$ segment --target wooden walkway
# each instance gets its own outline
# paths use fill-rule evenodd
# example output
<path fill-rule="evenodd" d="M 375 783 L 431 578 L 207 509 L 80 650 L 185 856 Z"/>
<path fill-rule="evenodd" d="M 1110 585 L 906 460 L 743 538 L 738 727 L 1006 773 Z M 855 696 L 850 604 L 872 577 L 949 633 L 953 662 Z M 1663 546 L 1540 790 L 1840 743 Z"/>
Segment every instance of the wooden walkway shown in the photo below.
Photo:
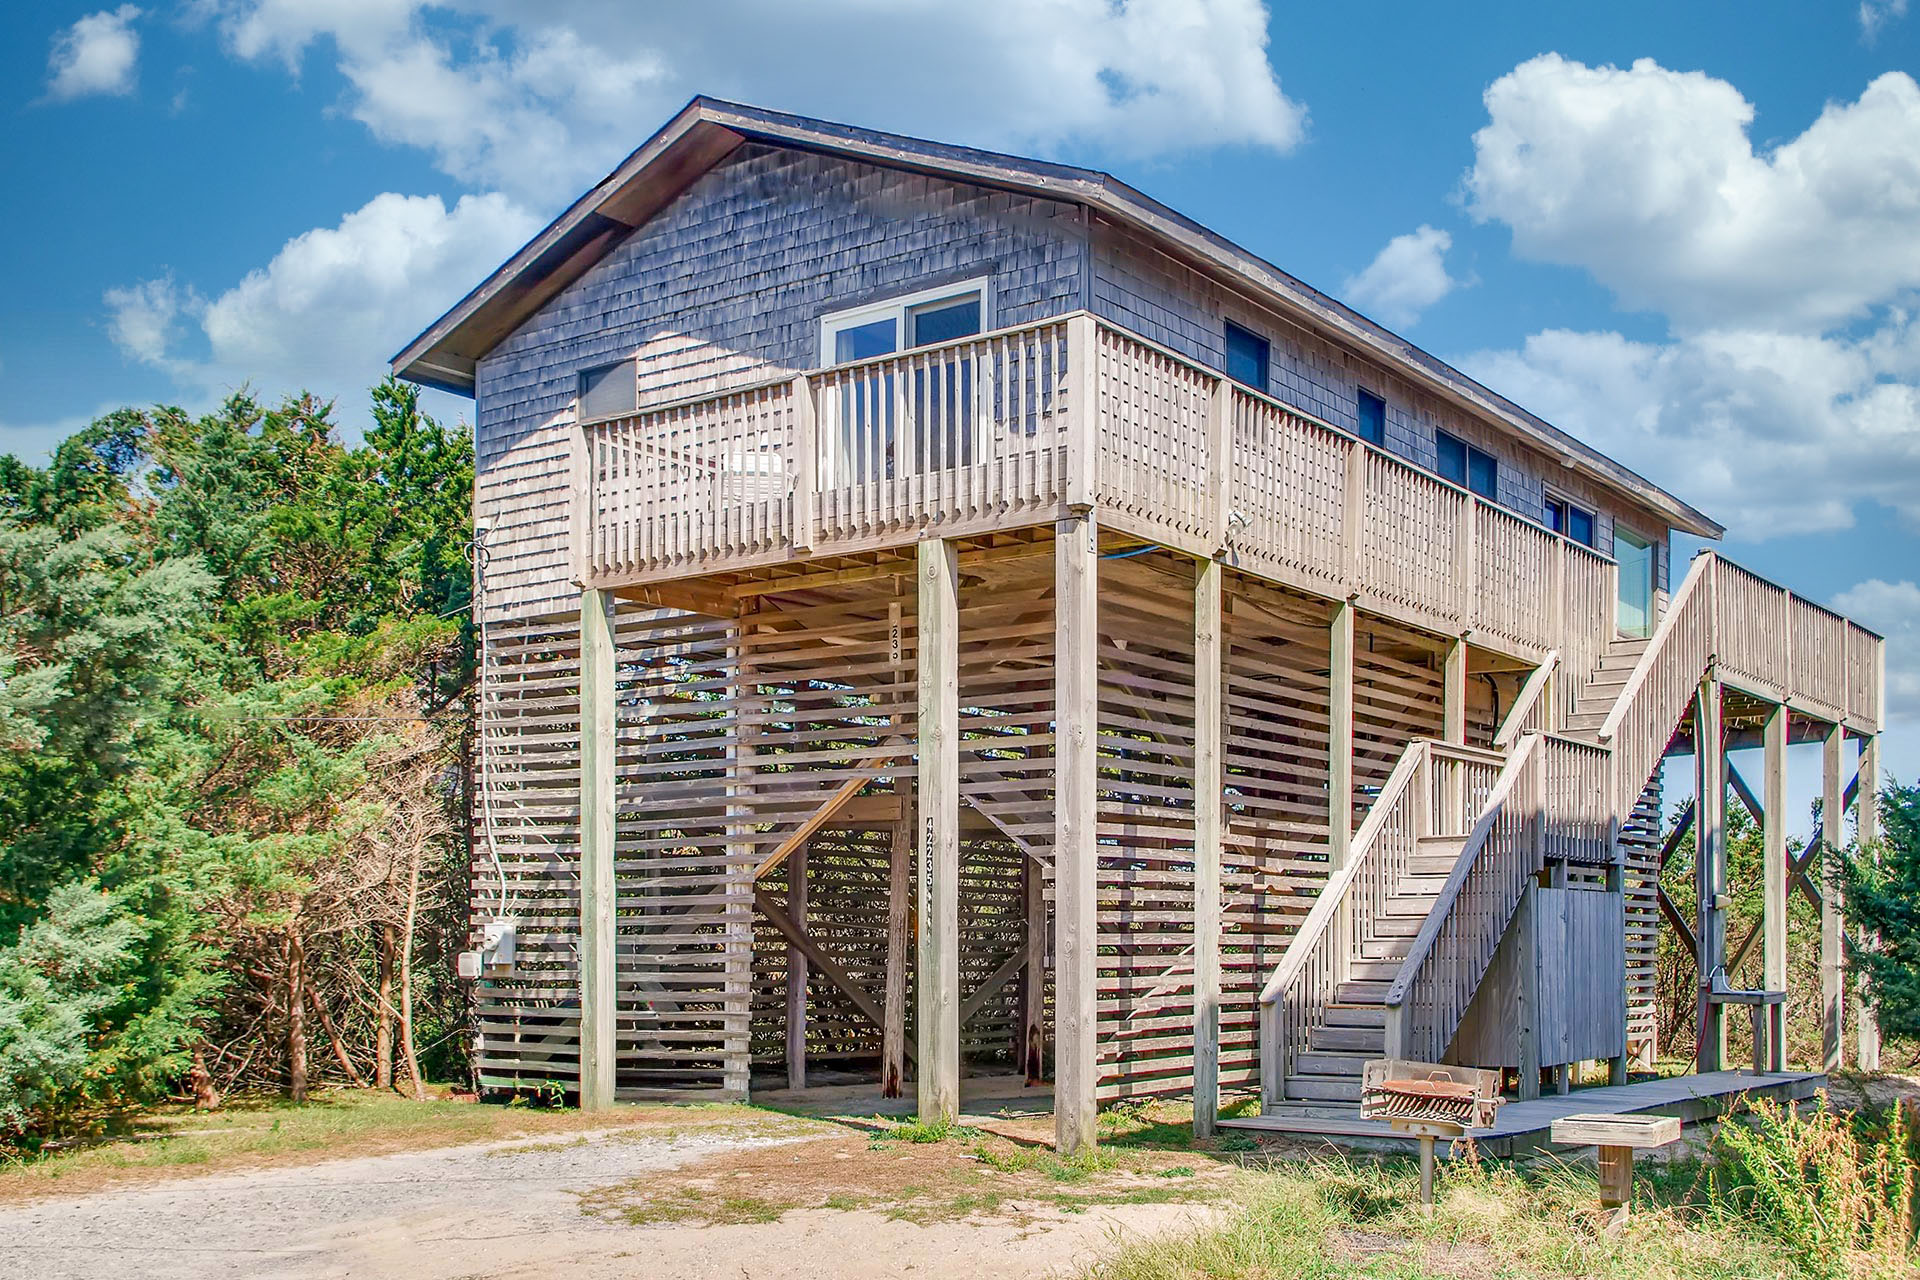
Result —
<path fill-rule="evenodd" d="M 1493 1128 L 1468 1131 L 1482 1153 L 1497 1156 L 1521 1155 L 1549 1147 L 1548 1132 L 1553 1120 L 1582 1113 L 1653 1113 L 1677 1116 L 1689 1125 L 1737 1110 L 1747 1101 L 1762 1098 L 1797 1101 L 1810 1098 L 1827 1084 L 1825 1075 L 1814 1073 L 1756 1073 L 1738 1070 L 1667 1078 L 1626 1085 L 1590 1088 L 1528 1101 L 1509 1101 L 1500 1108 Z M 1359 1119 L 1357 1112 L 1347 1117 L 1268 1115 L 1220 1119 L 1220 1126 L 1309 1140 L 1322 1138 L 1338 1146 L 1412 1149 L 1415 1141 L 1397 1134 L 1385 1122 Z"/>

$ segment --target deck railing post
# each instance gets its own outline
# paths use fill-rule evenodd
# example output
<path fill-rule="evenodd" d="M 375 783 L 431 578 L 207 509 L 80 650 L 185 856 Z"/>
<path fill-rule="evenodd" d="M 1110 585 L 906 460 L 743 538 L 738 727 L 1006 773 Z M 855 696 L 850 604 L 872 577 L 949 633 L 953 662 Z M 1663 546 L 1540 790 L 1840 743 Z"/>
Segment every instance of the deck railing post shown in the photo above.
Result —
<path fill-rule="evenodd" d="M 569 428 L 569 479 L 570 557 L 575 585 L 584 586 L 592 579 L 592 568 L 589 551 L 593 519 L 593 485 L 590 429 L 576 423 Z"/>
<path fill-rule="evenodd" d="M 1348 440 L 1343 492 L 1343 591 L 1350 598 L 1362 590 L 1365 561 L 1363 543 L 1365 531 L 1367 475 L 1367 446 L 1356 440 Z"/>
<path fill-rule="evenodd" d="M 1459 594 L 1458 615 L 1462 631 L 1470 631 L 1477 620 L 1478 601 L 1476 595 L 1477 561 L 1477 544 L 1480 501 L 1470 493 L 1463 498 L 1463 516 L 1457 537 L 1456 549 L 1457 559 L 1456 577 Z"/>
<path fill-rule="evenodd" d="M 1233 462 L 1233 426 L 1234 394 L 1232 381 L 1225 377 L 1217 377 L 1209 399 L 1207 466 L 1205 508 L 1215 552 L 1225 551 L 1231 530 L 1231 481 Z"/>
<path fill-rule="evenodd" d="M 807 373 L 794 376 L 791 385 L 793 427 L 790 457 L 786 460 L 793 478 L 791 545 L 796 552 L 810 552 L 815 543 L 818 481 L 817 411 L 812 382 Z"/>
<path fill-rule="evenodd" d="M 1067 373 L 1071 386 L 1065 446 L 1065 490 L 1067 506 L 1077 511 L 1092 506 L 1096 489 L 1099 368 L 1097 322 L 1090 313 L 1077 313 L 1067 319 Z"/>

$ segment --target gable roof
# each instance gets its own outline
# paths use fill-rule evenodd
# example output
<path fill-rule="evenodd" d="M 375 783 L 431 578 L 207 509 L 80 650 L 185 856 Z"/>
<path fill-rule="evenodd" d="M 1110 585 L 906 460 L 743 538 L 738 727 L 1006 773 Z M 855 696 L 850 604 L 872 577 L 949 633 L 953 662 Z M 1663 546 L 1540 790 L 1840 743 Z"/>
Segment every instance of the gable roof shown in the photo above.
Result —
<path fill-rule="evenodd" d="M 838 124 L 697 96 L 660 130 L 390 361 L 397 377 L 471 396 L 478 359 L 732 151 L 747 140 L 794 148 L 1080 205 L 1151 238 L 1163 249 L 1209 276 L 1226 281 L 1311 330 L 1326 332 L 1386 364 L 1428 391 L 1474 414 L 1502 423 L 1536 449 L 1657 513 L 1678 529 L 1707 538 L 1721 537 L 1723 527 L 1678 498 L 1341 303 L 1106 173 Z"/>

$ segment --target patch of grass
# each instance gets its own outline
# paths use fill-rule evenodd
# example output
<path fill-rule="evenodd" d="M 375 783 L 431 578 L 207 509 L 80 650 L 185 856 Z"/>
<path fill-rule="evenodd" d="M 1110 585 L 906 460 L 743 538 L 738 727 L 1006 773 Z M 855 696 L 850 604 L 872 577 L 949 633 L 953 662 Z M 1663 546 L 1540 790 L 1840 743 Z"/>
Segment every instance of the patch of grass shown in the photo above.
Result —
<path fill-rule="evenodd" d="M 915 1118 L 889 1124 L 876 1115 L 875 1122 L 883 1127 L 874 1135 L 874 1141 L 889 1141 L 913 1144 L 931 1144 L 943 1142 L 953 1138 L 972 1139 L 979 1137 L 979 1131 L 947 1121 L 926 1122 Z"/>
<path fill-rule="evenodd" d="M 581 1210 L 594 1216 L 612 1218 L 631 1226 L 649 1226 L 691 1222 L 707 1226 L 773 1223 L 796 1206 L 796 1202 L 740 1193 L 718 1194 L 703 1188 L 687 1186 L 675 1187 L 656 1194 L 633 1194 L 646 1191 L 646 1180 L 637 1180 L 582 1195 Z"/>
<path fill-rule="evenodd" d="M 1409 1159 L 1308 1158 L 1242 1174 L 1234 1182 L 1233 1211 L 1218 1224 L 1182 1235 L 1137 1241 L 1089 1272 L 1089 1276 L 1149 1280 L 1381 1277 L 1593 1277 L 1599 1280 L 1746 1280 L 1761 1276 L 1797 1280 L 1919 1275 L 1909 1238 L 1912 1153 L 1896 1160 L 1891 1148 L 1908 1140 L 1889 1124 L 1885 1136 L 1847 1135 L 1817 1108 L 1794 1121 L 1760 1110 L 1751 1125 L 1723 1128 L 1709 1161 L 1641 1162 L 1632 1217 L 1612 1231 L 1598 1209 L 1598 1183 L 1591 1163 L 1548 1161 L 1525 1167 L 1471 1157 L 1441 1166 L 1435 1211 L 1423 1214 L 1417 1206 L 1417 1167 Z"/>
<path fill-rule="evenodd" d="M 732 1187 L 747 1187 L 770 1204 L 796 1209 L 864 1212 L 919 1225 L 983 1218 L 1023 1223 L 1044 1215 L 1083 1212 L 1099 1206 L 1205 1201 L 1226 1191 L 1233 1175 L 1211 1166 L 1202 1177 L 1191 1162 L 1178 1162 L 1159 1152 L 1101 1147 L 1081 1157 L 1064 1158 L 1019 1125 L 929 1126 L 910 1121 L 862 1133 L 840 1129 L 840 1136 L 802 1145 L 739 1150 L 596 1192 L 582 1208 L 632 1223 L 715 1221 L 712 1197 Z"/>

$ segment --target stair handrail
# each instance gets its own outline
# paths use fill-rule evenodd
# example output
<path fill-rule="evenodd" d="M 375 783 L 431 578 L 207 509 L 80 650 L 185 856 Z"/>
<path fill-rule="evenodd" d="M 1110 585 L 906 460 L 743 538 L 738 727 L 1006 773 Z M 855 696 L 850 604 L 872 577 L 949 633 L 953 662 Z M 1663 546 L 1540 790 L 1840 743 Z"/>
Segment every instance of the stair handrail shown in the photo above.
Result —
<path fill-rule="evenodd" d="M 1694 559 L 1681 588 L 1673 597 L 1661 621 L 1596 735 L 1601 743 L 1610 743 L 1653 667 L 1680 626 L 1686 606 L 1712 572 L 1716 556 L 1711 550 L 1703 550 Z"/>
<path fill-rule="evenodd" d="M 1531 673 L 1519 692 L 1513 705 L 1495 733 L 1491 741 L 1493 747 L 1503 751 L 1510 747 L 1525 729 L 1529 719 L 1542 703 L 1560 662 L 1559 649 L 1548 651 L 1538 667 Z"/>
<path fill-rule="evenodd" d="M 1385 1056 L 1399 1059 L 1416 1053 L 1428 1060 L 1438 1059 L 1447 1047 L 1445 1043 L 1416 1046 L 1408 1044 L 1406 1001 L 1470 877 L 1480 864 L 1480 856 L 1523 776 L 1537 757 L 1543 734 L 1527 731 L 1509 756 L 1486 802 L 1468 834 L 1453 869 L 1414 940 L 1383 1000 L 1387 1013 Z M 1452 1029 L 1448 1031 L 1445 1040 L 1451 1041 Z M 1475 975 L 1475 987 L 1483 975 Z"/>
<path fill-rule="evenodd" d="M 1351 841 L 1347 862 L 1332 874 L 1316 898 L 1307 917 L 1296 930 L 1282 958 L 1260 995 L 1261 1003 L 1273 1003 L 1297 975 L 1314 945 L 1319 941 L 1340 910 L 1348 890 L 1369 857 L 1388 816 L 1423 767 L 1432 743 L 1425 739 L 1410 740 Z"/>
<path fill-rule="evenodd" d="M 1358 880 L 1375 860 L 1375 850 L 1390 818 L 1404 802 L 1418 803 L 1426 798 L 1424 782 L 1431 743 L 1419 739 L 1409 742 L 1349 845 L 1347 861 L 1332 872 L 1260 994 L 1259 1015 L 1261 1090 L 1265 1104 L 1282 1098 L 1291 1063 L 1304 1046 L 1316 1020 L 1332 1000 L 1350 968 L 1349 945 L 1355 917 L 1348 900 Z"/>

